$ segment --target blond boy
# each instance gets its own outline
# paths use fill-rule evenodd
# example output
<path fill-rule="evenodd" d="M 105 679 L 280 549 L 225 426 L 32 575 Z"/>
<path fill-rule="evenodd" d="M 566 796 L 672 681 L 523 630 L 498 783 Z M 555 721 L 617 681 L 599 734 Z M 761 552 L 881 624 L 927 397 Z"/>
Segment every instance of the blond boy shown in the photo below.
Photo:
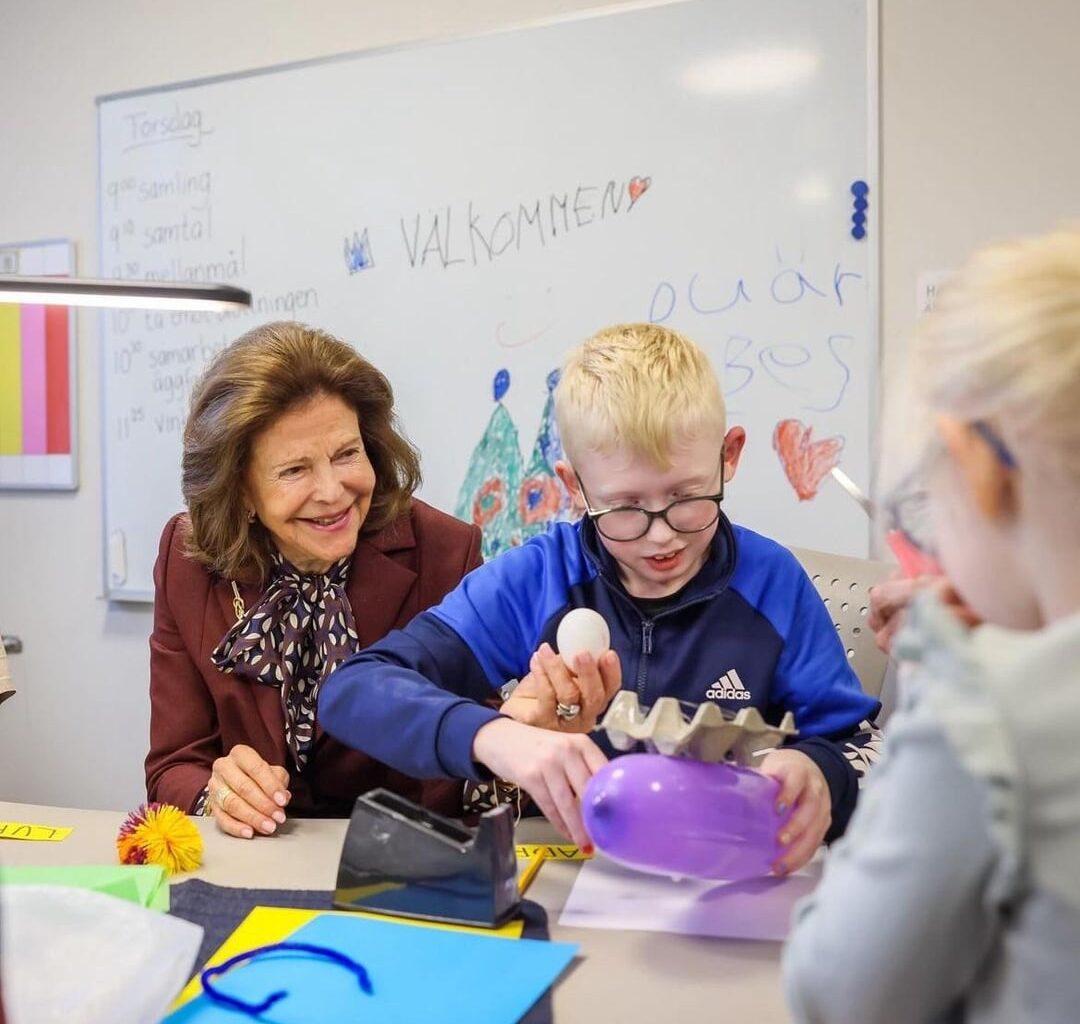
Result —
<path fill-rule="evenodd" d="M 585 735 L 618 688 L 635 689 L 644 705 L 668 695 L 693 704 L 710 701 L 733 711 L 754 705 L 770 720 L 792 710 L 801 733 L 796 743 L 766 756 L 760 769 L 781 781 L 777 812 L 796 807 L 780 838 L 785 850 L 775 870 L 797 870 L 824 839 L 841 833 L 855 805 L 863 745 L 880 705 L 862 693 L 824 606 L 802 569 L 785 547 L 729 522 L 720 508 L 725 486 L 734 476 L 746 437 L 742 427 L 727 428 L 721 387 L 704 353 L 689 339 L 657 325 L 633 324 L 607 328 L 585 342 L 567 360 L 555 395 L 557 420 L 568 460 L 554 467 L 583 517 L 576 523 L 561 523 L 474 571 L 438 606 L 418 616 L 409 626 L 350 659 L 322 686 L 319 719 L 331 735 L 416 776 L 500 777 L 523 787 L 558 828 L 587 846 L 578 803 L 590 776 L 615 753 L 602 738 Z M 580 653 L 571 672 L 551 649 L 555 631 L 566 610 L 584 606 L 600 611 L 611 629 L 611 649 L 599 658 Z M 524 681 L 498 711 L 483 703 L 510 678 Z"/>

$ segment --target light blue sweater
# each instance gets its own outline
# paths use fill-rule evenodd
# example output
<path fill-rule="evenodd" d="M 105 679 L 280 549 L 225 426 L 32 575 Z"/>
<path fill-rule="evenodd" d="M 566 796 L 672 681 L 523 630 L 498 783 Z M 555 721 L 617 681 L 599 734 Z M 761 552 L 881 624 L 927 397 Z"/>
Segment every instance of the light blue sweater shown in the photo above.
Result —
<path fill-rule="evenodd" d="M 987 626 L 968 632 L 929 597 L 915 604 L 895 650 L 902 662 L 901 707 L 886 729 L 885 756 L 869 779 L 845 839 L 832 848 L 821 886 L 796 909 L 797 922 L 784 956 L 785 986 L 795 1019 L 806 1024 L 894 1024 L 961 1021 L 982 1024 L 1080 1021 L 1080 614 L 1036 632 L 1020 633 Z"/>

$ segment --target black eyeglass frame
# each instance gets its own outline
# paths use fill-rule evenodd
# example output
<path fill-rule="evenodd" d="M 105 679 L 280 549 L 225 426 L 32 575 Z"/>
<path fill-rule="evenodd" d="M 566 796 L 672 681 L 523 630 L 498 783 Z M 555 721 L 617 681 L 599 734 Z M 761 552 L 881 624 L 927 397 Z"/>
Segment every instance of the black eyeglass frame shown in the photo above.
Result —
<path fill-rule="evenodd" d="M 723 472 L 724 456 L 722 451 L 721 456 L 721 475 L 719 492 L 708 495 L 697 495 L 675 500 L 660 510 L 653 511 L 635 506 L 628 505 L 599 509 L 592 508 L 580 476 L 575 469 L 574 474 L 585 502 L 585 513 L 594 523 L 599 533 L 607 539 L 617 542 L 629 542 L 640 539 L 648 534 L 655 519 L 662 518 L 672 531 L 681 534 L 695 534 L 708 529 L 718 521 L 721 513 L 721 505 L 724 495 L 724 476 Z M 682 529 L 674 525 L 667 516 L 671 509 L 682 504 L 698 501 L 712 501 L 715 505 L 715 516 L 706 525 L 693 529 Z M 632 537 L 612 537 L 604 531 L 601 522 L 604 516 L 617 512 L 631 512 L 640 513 L 646 516 L 646 526 L 640 533 Z"/>

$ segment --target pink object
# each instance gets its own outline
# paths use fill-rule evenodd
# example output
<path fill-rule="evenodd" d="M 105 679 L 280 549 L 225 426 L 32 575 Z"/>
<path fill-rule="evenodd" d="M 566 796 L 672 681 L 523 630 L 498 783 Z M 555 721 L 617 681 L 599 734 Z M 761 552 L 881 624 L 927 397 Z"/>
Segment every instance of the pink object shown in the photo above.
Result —
<path fill-rule="evenodd" d="M 632 868 L 654 874 L 735 881 L 767 875 L 783 851 L 777 835 L 790 816 L 790 808 L 782 816 L 775 809 L 780 784 L 755 770 L 731 765 L 651 754 L 632 754 L 615 759 L 591 778 L 583 799 L 584 823 L 595 846 L 610 859 Z"/>
<path fill-rule="evenodd" d="M 901 530 L 896 529 L 888 532 L 885 539 L 899 563 L 903 577 L 914 578 L 927 575 L 944 576 L 944 571 L 939 562 L 916 546 Z"/>

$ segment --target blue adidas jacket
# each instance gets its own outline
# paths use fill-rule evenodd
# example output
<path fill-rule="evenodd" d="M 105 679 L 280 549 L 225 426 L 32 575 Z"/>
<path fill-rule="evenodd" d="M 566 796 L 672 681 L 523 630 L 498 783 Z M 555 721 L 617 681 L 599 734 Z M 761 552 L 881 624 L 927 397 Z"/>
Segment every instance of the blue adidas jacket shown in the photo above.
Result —
<path fill-rule="evenodd" d="M 470 753 L 476 732 L 499 713 L 482 703 L 508 681 L 525 676 L 531 655 L 544 640 L 553 645 L 560 617 L 572 607 L 592 607 L 608 621 L 613 648 L 621 660 L 624 688 L 636 690 L 643 706 L 667 695 L 696 704 L 709 700 L 731 710 L 754 705 L 772 723 L 791 710 L 800 733 L 793 745 L 817 762 L 829 785 L 834 810 L 829 839 L 841 834 L 854 807 L 861 768 L 858 748 L 872 739 L 870 723 L 881 706 L 862 692 L 826 608 L 799 563 L 786 548 L 745 528 L 733 527 L 722 514 L 709 559 L 673 605 L 651 618 L 645 617 L 620 583 L 615 562 L 603 547 L 590 520 L 559 524 L 471 572 L 441 603 L 348 660 L 322 684 L 318 700 L 319 721 L 332 736 L 414 777 L 485 777 Z M 593 736 L 611 757 L 615 753 L 601 734 Z"/>

